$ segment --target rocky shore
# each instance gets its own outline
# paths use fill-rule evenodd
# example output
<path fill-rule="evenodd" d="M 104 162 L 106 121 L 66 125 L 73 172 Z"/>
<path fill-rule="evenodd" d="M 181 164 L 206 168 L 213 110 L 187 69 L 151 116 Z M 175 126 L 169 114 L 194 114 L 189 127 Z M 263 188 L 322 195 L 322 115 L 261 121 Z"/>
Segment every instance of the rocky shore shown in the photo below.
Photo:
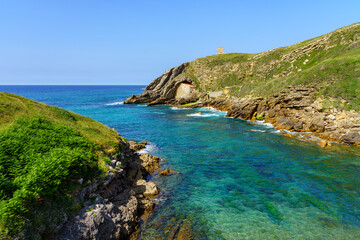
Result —
<path fill-rule="evenodd" d="M 183 82 L 193 82 L 191 78 L 187 78 L 186 75 L 181 75 L 185 70 L 186 64 L 167 71 L 148 86 L 143 93 L 137 96 L 133 95 L 128 98 L 125 102 L 126 104 L 145 103 L 149 105 L 164 104 L 171 104 L 180 107 L 192 108 L 205 107 L 212 107 L 219 110 L 227 111 L 227 117 L 238 118 L 249 120 L 263 120 L 272 124 L 277 128 L 295 132 L 310 133 L 326 141 L 324 145 L 331 141 L 351 144 L 360 145 L 360 114 L 352 110 L 350 111 L 342 110 L 331 107 L 325 108 L 323 102 L 325 100 L 317 96 L 318 89 L 307 86 L 290 87 L 269 97 L 263 98 L 249 96 L 242 98 L 237 98 L 230 95 L 228 90 L 220 91 L 217 97 L 212 97 L 211 92 L 202 92 L 196 91 L 189 98 L 175 99 L 176 86 Z"/>
<path fill-rule="evenodd" d="M 159 164 L 160 158 L 149 154 L 139 154 L 138 151 L 145 148 L 146 142 L 140 143 L 133 141 L 126 142 L 122 142 L 122 154 L 114 155 L 110 164 L 105 164 L 108 170 L 106 178 L 98 178 L 92 182 L 84 183 L 82 179 L 77 180 L 85 186 L 76 193 L 77 202 L 83 206 L 80 212 L 76 217 L 69 219 L 57 227 L 57 235 L 52 238 L 61 240 L 70 239 L 128 239 L 138 228 L 141 215 L 151 213 L 154 206 L 154 199 L 160 190 L 152 181 L 146 181 L 148 175 L 159 169 Z"/>
<path fill-rule="evenodd" d="M 281 47 L 257 54 L 234 53 L 206 56 L 170 69 L 147 86 L 142 94 L 130 96 L 124 103 L 128 104 L 147 103 L 147 105 L 170 104 L 182 107 L 198 107 L 209 106 L 228 112 L 228 117 L 240 118 L 251 120 L 263 120 L 271 123 L 277 128 L 304 134 L 309 132 L 326 141 L 332 141 L 360 145 L 360 113 L 350 109 L 356 109 L 360 112 L 359 91 L 359 84 L 360 74 L 358 61 L 359 57 L 359 34 L 360 24 L 356 23 L 315 38 L 311 39 L 286 47 Z M 191 89 L 185 87 L 190 85 Z"/>

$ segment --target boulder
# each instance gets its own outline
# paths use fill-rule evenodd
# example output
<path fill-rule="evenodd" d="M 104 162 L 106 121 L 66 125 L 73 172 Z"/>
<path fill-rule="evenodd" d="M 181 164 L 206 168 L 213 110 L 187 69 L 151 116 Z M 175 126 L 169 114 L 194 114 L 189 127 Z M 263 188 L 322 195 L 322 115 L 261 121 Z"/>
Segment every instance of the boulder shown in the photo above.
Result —
<path fill-rule="evenodd" d="M 140 142 L 136 142 L 133 140 L 131 140 L 127 143 L 129 143 L 129 148 L 134 151 L 139 151 L 145 148 L 145 147 L 147 143 L 147 141 L 145 141 L 138 143 Z"/>
<path fill-rule="evenodd" d="M 320 140 L 319 143 L 320 147 L 324 147 L 328 146 L 328 144 L 326 140 Z"/>
<path fill-rule="evenodd" d="M 312 132 L 317 132 L 319 133 L 324 132 L 325 128 L 325 124 L 323 119 L 319 117 L 315 118 L 314 118 L 307 127 L 308 130 Z"/>
<path fill-rule="evenodd" d="M 304 123 L 303 121 L 298 121 L 294 126 L 294 130 L 297 131 L 301 131 L 303 129 Z"/>
<path fill-rule="evenodd" d="M 119 207 L 112 203 L 104 204 L 97 204 L 86 211 L 82 211 L 80 215 L 79 215 L 72 220 L 67 222 L 58 237 L 59 240 L 75 239 L 73 240 L 82 239 L 124 239 L 134 230 L 137 225 L 137 220 L 136 213 L 138 206 L 138 201 L 133 195 L 125 205 Z"/>
<path fill-rule="evenodd" d="M 143 179 L 141 179 L 137 181 L 136 186 L 137 184 L 137 190 L 136 188 L 137 193 L 143 194 L 146 197 L 152 197 L 157 195 L 160 191 L 156 185 L 153 182 L 149 181 L 147 182 Z"/>
<path fill-rule="evenodd" d="M 258 105 L 258 103 L 252 100 L 247 100 L 247 99 L 240 102 L 236 105 L 232 107 L 232 109 L 228 111 L 227 116 L 228 117 L 247 119 L 251 119 L 255 112 L 256 112 Z"/>
<path fill-rule="evenodd" d="M 354 144 L 356 143 L 360 143 L 360 134 L 357 132 L 353 132 L 346 134 L 341 137 L 341 139 L 345 142 Z"/>
<path fill-rule="evenodd" d="M 162 176 L 166 176 L 172 174 L 178 174 L 179 172 L 173 170 L 168 168 L 167 168 L 160 173 Z"/>
<path fill-rule="evenodd" d="M 141 165 L 143 166 L 148 173 L 151 173 L 160 168 L 159 160 L 160 162 L 161 158 L 148 154 L 140 154 Z"/>
<path fill-rule="evenodd" d="M 289 130 L 293 129 L 294 125 L 295 125 L 292 119 L 285 117 L 281 117 L 276 120 L 276 125 L 277 127 L 282 129 Z"/>

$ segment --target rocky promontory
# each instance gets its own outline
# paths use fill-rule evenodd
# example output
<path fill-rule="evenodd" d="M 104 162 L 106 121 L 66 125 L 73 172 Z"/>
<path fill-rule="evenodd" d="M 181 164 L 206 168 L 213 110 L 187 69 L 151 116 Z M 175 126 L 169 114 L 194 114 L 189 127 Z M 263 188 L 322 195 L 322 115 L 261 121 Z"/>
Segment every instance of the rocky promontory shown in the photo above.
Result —
<path fill-rule="evenodd" d="M 139 154 L 136 152 L 144 148 L 147 142 L 139 143 L 130 140 L 128 143 L 122 142 L 123 146 L 123 151 L 121 155 L 113 156 L 111 163 L 106 165 L 108 169 L 107 177 L 101 181 L 97 180 L 83 188 L 75 195 L 78 202 L 85 205 L 77 216 L 66 221 L 57 227 L 58 233 L 54 238 L 62 240 L 69 239 L 127 239 L 131 234 L 137 230 L 141 215 L 152 211 L 154 204 L 153 199 L 160 191 L 158 187 L 151 181 L 147 181 L 146 177 L 161 166 L 159 164 L 160 158 L 147 154 Z"/>
<path fill-rule="evenodd" d="M 310 133 L 325 140 L 360 145 L 360 104 L 359 99 L 360 87 L 359 83 L 360 75 L 358 60 L 360 56 L 360 24 L 356 23 L 319 37 L 290 46 L 256 54 L 244 54 L 236 53 L 215 55 L 197 59 L 192 62 L 183 64 L 167 71 L 161 76 L 148 85 L 143 93 L 137 96 L 132 95 L 124 102 L 128 104 L 139 103 L 145 103 L 149 105 L 164 104 L 172 104 L 180 107 L 193 108 L 205 106 L 227 111 L 227 117 L 240 118 L 247 120 L 263 120 L 271 123 L 277 128 L 295 132 Z M 189 86 L 187 92 L 182 89 Z M 182 84 L 186 87 L 181 88 Z"/>
<path fill-rule="evenodd" d="M 185 71 L 189 64 L 190 63 L 184 63 L 179 66 L 172 68 L 168 70 L 159 77 L 157 78 L 145 88 L 145 91 L 138 96 L 132 95 L 125 100 L 124 104 L 130 104 L 147 103 L 148 105 L 165 104 L 174 104 L 177 102 L 176 95 L 177 90 L 181 84 L 185 83 L 190 84 L 195 84 L 194 80 L 190 77 L 186 75 Z M 198 91 L 195 90 L 185 98 L 186 102 L 190 102 L 198 100 Z"/>

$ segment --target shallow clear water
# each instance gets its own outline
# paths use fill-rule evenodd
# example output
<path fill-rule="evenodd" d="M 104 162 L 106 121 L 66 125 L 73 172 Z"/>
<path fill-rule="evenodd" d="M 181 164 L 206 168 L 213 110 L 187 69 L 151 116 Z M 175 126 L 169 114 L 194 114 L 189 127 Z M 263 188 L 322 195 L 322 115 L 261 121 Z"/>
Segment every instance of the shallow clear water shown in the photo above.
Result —
<path fill-rule="evenodd" d="M 0 86 L 0 90 L 18 94 L 88 116 L 118 130 L 121 135 L 130 139 L 151 141 L 150 152 L 163 158 L 162 167 L 168 167 L 182 174 L 164 177 L 154 176 L 152 180 L 157 182 L 162 191 L 157 200 L 158 204 L 149 220 L 141 226 L 142 231 L 139 238 L 144 239 L 166 238 L 179 223 L 190 223 L 195 239 L 360 239 L 360 152 L 358 147 L 339 145 L 323 149 L 314 144 L 282 136 L 270 127 L 241 120 L 225 118 L 225 113 L 206 109 L 181 110 L 167 106 L 124 105 L 120 103 L 133 93 L 137 94 L 143 91 L 143 86 L 57 86 L 53 87 L 45 86 L 22 87 Z"/>

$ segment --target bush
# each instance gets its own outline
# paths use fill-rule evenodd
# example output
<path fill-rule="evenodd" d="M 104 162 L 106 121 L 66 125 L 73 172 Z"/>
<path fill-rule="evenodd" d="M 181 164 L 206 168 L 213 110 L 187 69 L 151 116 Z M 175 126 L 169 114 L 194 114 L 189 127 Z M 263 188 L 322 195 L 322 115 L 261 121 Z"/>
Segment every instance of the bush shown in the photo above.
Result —
<path fill-rule="evenodd" d="M 79 176 L 89 178 L 99 171 L 97 162 L 96 151 L 98 146 L 92 143 L 82 136 L 74 129 L 65 125 L 54 123 L 40 117 L 29 119 L 18 119 L 16 123 L 6 130 L 0 132 L 0 239 L 6 239 L 15 237 L 34 216 L 36 213 L 33 212 L 34 207 L 50 200 L 53 201 L 62 198 L 71 192 L 72 185 L 76 182 L 71 180 Z M 50 225 L 48 223 L 42 222 L 38 224 Z"/>

